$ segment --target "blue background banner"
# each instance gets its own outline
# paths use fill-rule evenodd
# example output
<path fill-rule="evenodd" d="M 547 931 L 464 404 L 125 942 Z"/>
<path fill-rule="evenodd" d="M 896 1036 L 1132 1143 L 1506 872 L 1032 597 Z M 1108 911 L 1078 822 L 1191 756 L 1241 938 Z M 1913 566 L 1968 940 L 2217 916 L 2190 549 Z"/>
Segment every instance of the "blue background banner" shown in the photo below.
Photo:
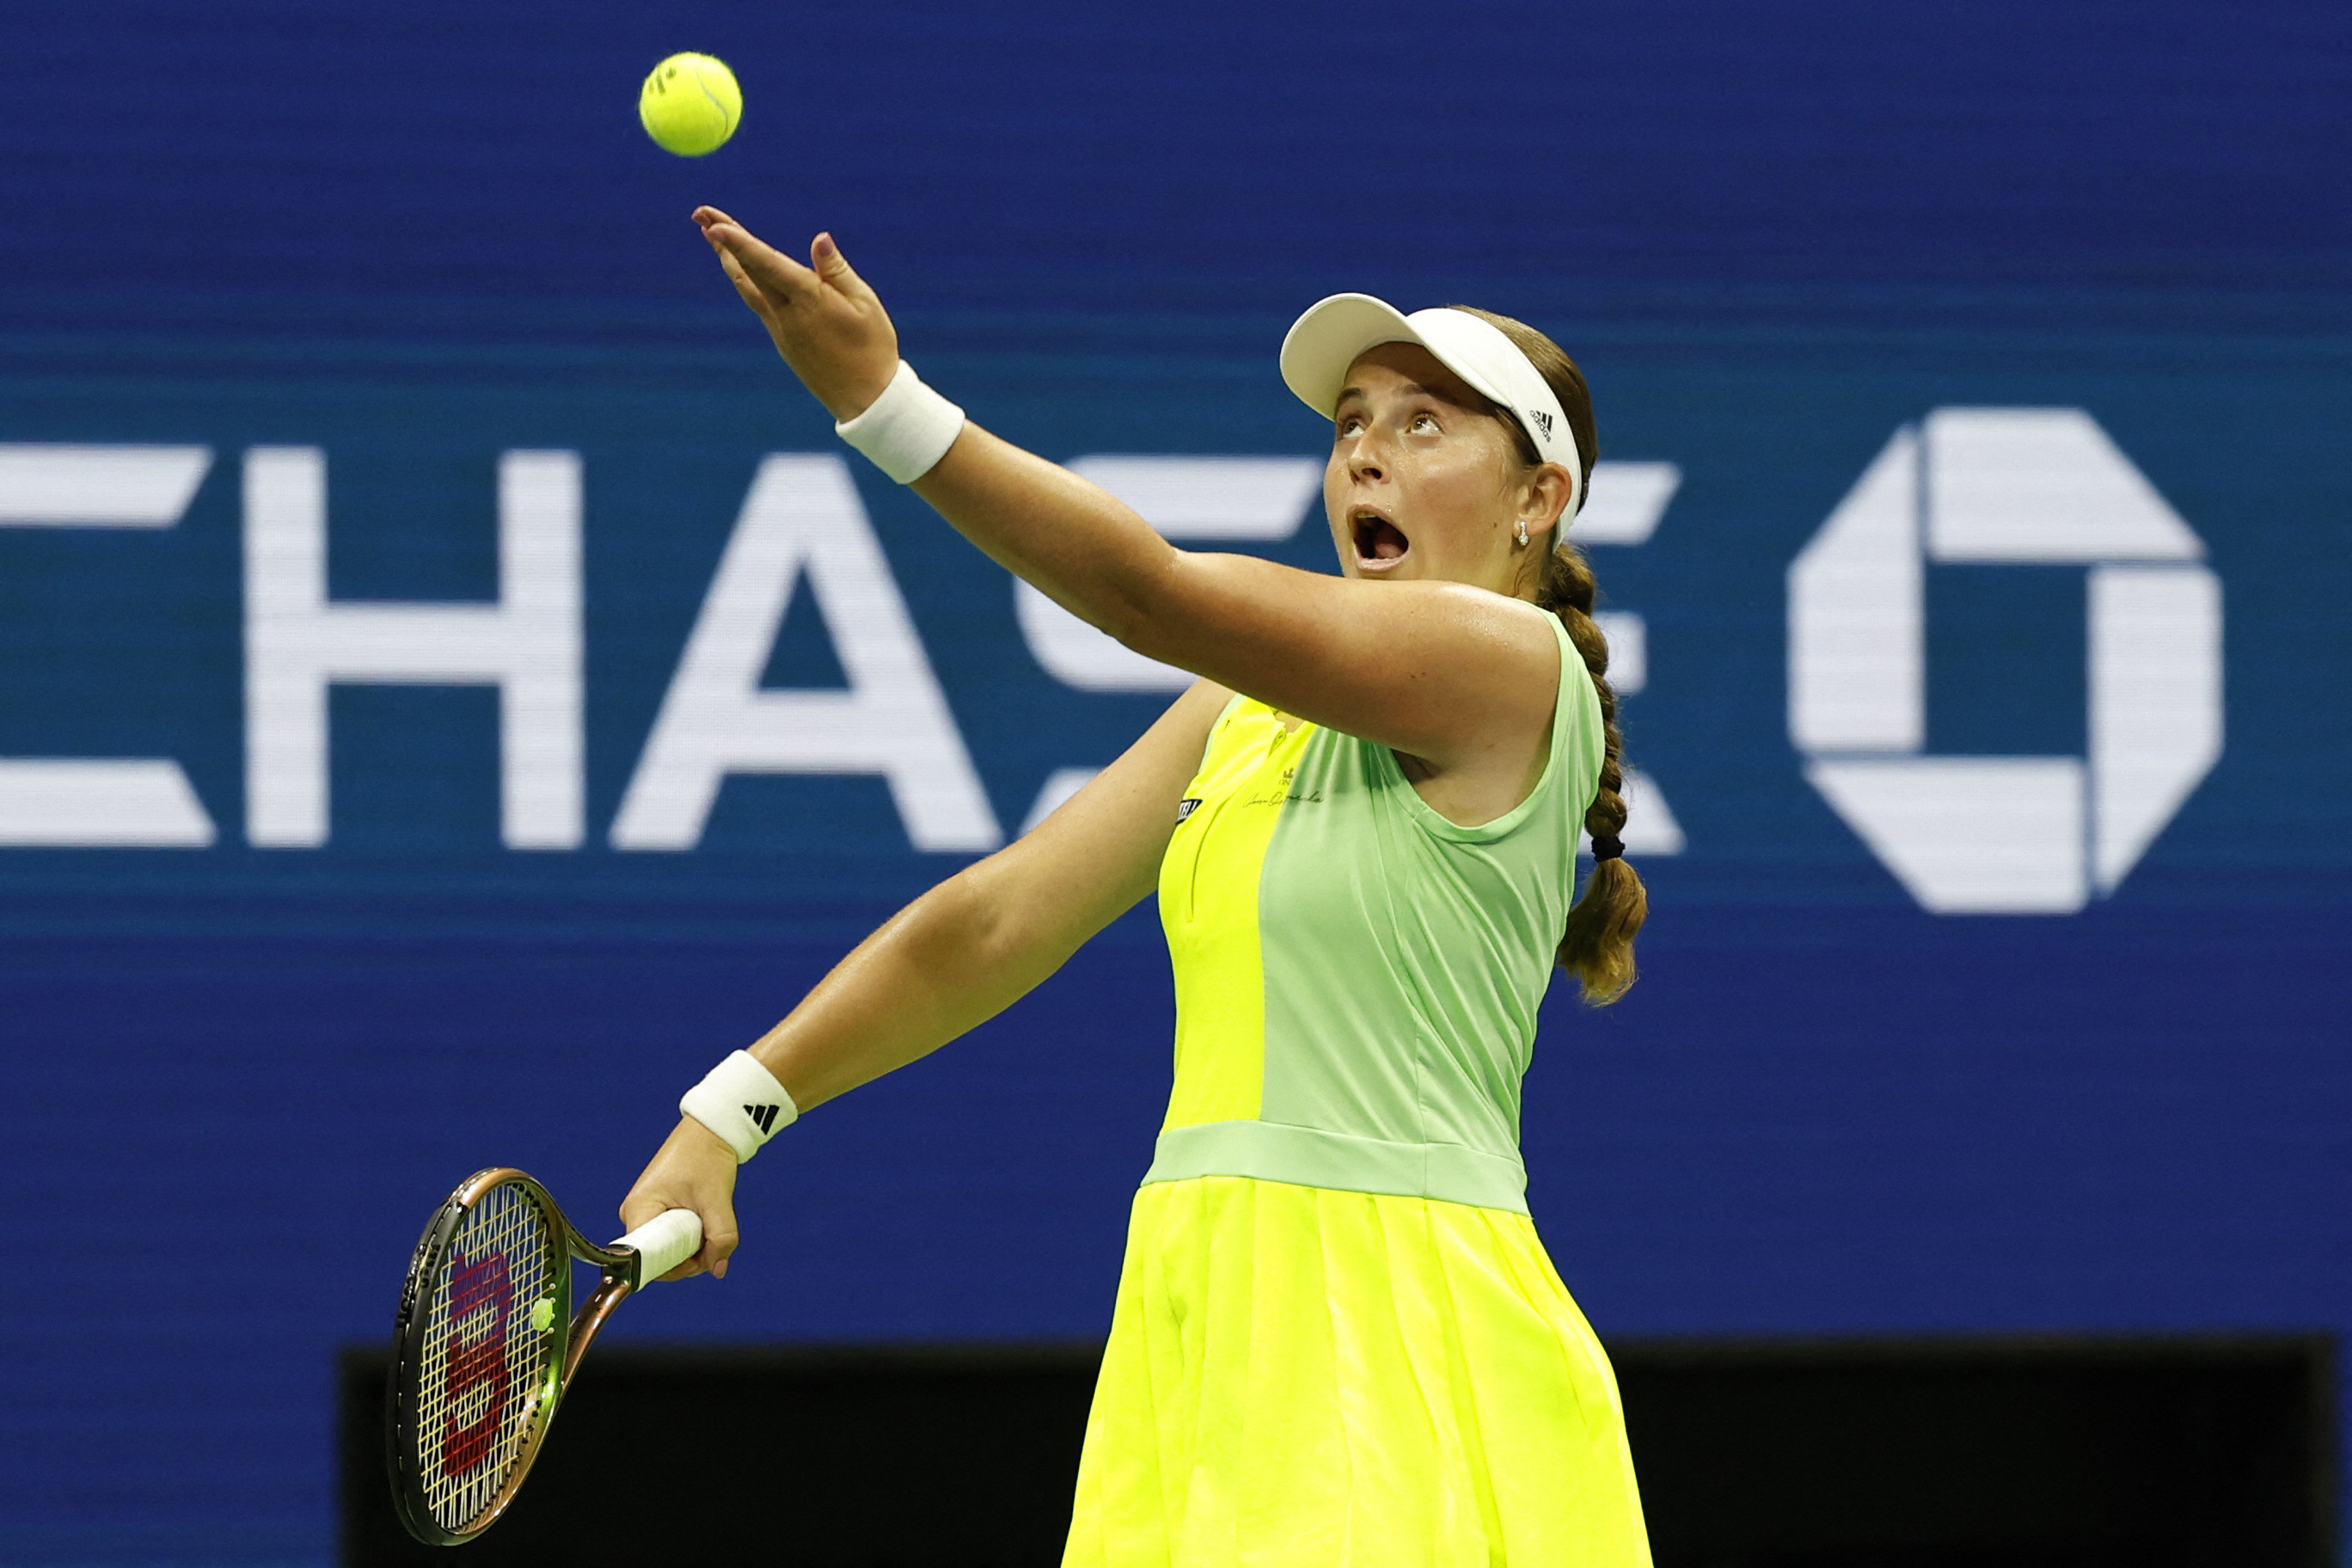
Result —
<path fill-rule="evenodd" d="M 709 1061 L 761 1031 L 880 917 L 1024 824 L 1056 782 L 1116 756 L 1167 700 L 1024 617 L 1012 580 L 837 444 L 729 294 L 684 215 L 712 199 L 782 241 L 828 226 L 897 310 L 908 355 L 986 426 L 1055 459 L 1141 456 L 1194 488 L 1242 475 L 1246 506 L 1170 510 L 1171 533 L 1330 570 L 1320 513 L 1284 486 L 1328 440 L 1273 370 L 1289 316 L 1334 288 L 1508 310 L 1567 345 L 1593 382 L 1612 519 L 1591 548 L 1630 693 L 1628 753 L 1650 785 L 1643 984 L 1607 1014 L 1549 1003 L 1525 1121 L 1533 1211 L 1566 1279 L 1604 1336 L 2325 1329 L 2352 1325 L 2351 626 L 2352 207 L 2331 198 L 2352 124 L 2352 18 L 2323 5 L 1456 7 L 1302 12 L 899 5 L 838 11 L 249 5 L 11 9 L 0 30 L 16 80 L 0 123 L 0 1154 L 26 1244 L 0 1316 L 0 1519 L 37 1559 L 323 1561 L 331 1552 L 331 1354 L 383 1335 L 415 1229 L 457 1177 L 493 1162 L 532 1170 L 594 1231 Z M 676 1341 L 1082 1340 L 1105 1331 L 1124 1214 L 1165 1093 L 1171 1000 L 1148 904 L 972 1038 L 810 1118 L 747 1174 L 740 1266 L 623 1314 L 616 1333 Z M 723 774 L 706 813 L 678 805 L 719 725 L 663 717 L 703 636 L 801 736 L 842 731 L 897 761 Z M 338 674 L 334 612 L 375 605 L 513 610 L 526 577 L 552 605 L 466 678 Z M 730 58 L 749 105 L 736 142 L 690 164 L 646 143 L 629 100 L 653 60 L 684 47 Z M 1792 569 L 1837 519 L 1853 571 L 1810 600 Z M 1840 796 L 1824 763 L 1888 781 L 1884 809 Z M 673 802 L 627 828 L 632 787 L 658 774 Z M 724 606 L 730 570 L 772 589 L 764 611 Z M 502 570 L 499 542 L 535 529 L 552 553 Z M 326 604 L 299 605 L 307 537 Z"/>

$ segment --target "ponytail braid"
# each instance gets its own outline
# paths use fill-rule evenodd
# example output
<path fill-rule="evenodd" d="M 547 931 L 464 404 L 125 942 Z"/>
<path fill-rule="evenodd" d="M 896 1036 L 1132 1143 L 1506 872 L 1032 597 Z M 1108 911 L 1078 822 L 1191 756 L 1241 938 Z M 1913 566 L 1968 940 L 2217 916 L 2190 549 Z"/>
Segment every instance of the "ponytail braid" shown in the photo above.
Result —
<path fill-rule="evenodd" d="M 1558 964 L 1579 977 L 1585 1003 L 1599 1007 L 1616 1001 L 1635 981 L 1633 942 L 1647 916 L 1646 892 L 1638 874 L 1619 854 L 1597 860 L 1581 896 L 1571 908 L 1557 954 Z M 1580 550 L 1564 542 L 1547 554 L 1534 602 L 1559 618 L 1591 677 L 1599 699 L 1605 740 L 1597 793 L 1585 815 L 1585 827 L 1595 841 L 1619 839 L 1627 818 L 1615 695 L 1607 679 L 1608 646 L 1593 617 L 1597 582 Z M 1583 467 L 1579 494 L 1589 482 L 1598 451 L 1589 386 L 1573 361 L 1546 335 L 1517 320 L 1469 306 L 1456 306 L 1500 330 L 1528 359 L 1557 395 Z M 1533 442 L 1510 411 L 1495 405 L 1488 410 L 1515 434 L 1520 456 L 1528 469 L 1543 461 Z M 1564 531 L 1571 519 L 1563 516 L 1558 527 Z"/>
<path fill-rule="evenodd" d="M 1582 896 L 1570 910 L 1556 961 L 1579 977 L 1587 1005 L 1605 1005 L 1620 998 L 1636 979 L 1633 942 L 1647 916 L 1646 893 L 1637 871 L 1621 856 L 1597 859 Z M 1622 738 L 1616 721 L 1616 699 L 1606 676 L 1609 654 L 1605 639 L 1591 615 L 1598 584 L 1580 550 L 1565 542 L 1547 559 L 1536 603 L 1559 618 L 1591 677 L 1599 700 L 1605 740 L 1596 794 L 1585 815 L 1585 826 L 1594 841 L 1622 837 L 1628 808 L 1622 797 Z"/>

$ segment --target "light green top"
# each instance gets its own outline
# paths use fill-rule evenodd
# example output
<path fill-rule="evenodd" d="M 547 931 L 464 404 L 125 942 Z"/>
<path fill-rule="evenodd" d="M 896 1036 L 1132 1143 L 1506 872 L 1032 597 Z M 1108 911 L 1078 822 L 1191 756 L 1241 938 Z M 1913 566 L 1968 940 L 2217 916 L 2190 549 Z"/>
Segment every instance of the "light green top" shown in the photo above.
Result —
<path fill-rule="evenodd" d="M 1162 865 L 1160 893 L 1178 998 L 1175 1086 L 1147 1183 L 1222 1173 L 1355 1191 L 1411 1194 L 1523 1212 L 1525 1177 L 1517 1149 L 1521 1082 L 1572 893 L 1579 828 L 1595 791 L 1604 742 L 1597 693 L 1580 657 L 1556 622 L 1561 668 L 1546 769 L 1528 798 L 1502 817 L 1474 827 L 1453 824 L 1418 796 L 1389 748 L 1292 720 L 1255 700 L 1236 698 L 1218 719 Z"/>

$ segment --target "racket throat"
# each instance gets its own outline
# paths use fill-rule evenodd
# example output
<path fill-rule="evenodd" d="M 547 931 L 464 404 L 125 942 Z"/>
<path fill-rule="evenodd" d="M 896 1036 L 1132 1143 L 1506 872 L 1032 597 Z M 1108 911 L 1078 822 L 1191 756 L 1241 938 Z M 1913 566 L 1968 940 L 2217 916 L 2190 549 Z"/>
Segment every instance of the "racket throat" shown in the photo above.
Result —
<path fill-rule="evenodd" d="M 558 1388 L 567 1389 L 585 1352 L 621 1301 L 634 1292 L 625 1277 L 608 1271 L 571 1321 Z"/>

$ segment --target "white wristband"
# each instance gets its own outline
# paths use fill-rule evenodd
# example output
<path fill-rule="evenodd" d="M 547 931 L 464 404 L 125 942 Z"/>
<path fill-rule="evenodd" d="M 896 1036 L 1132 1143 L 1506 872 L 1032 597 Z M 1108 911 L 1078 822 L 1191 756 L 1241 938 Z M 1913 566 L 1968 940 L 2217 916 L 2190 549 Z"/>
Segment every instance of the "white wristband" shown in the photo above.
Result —
<path fill-rule="evenodd" d="M 923 383 L 909 364 L 901 359 L 890 383 L 868 407 L 850 420 L 835 423 L 836 433 L 899 484 L 910 483 L 927 474 L 943 458 L 960 434 L 966 418 L 962 409 Z"/>
<path fill-rule="evenodd" d="M 739 1049 L 725 1058 L 679 1100 L 679 1111 L 698 1121 L 732 1148 L 740 1163 L 748 1161 L 770 1138 L 797 1119 L 799 1110 L 783 1087 L 756 1058 Z"/>

